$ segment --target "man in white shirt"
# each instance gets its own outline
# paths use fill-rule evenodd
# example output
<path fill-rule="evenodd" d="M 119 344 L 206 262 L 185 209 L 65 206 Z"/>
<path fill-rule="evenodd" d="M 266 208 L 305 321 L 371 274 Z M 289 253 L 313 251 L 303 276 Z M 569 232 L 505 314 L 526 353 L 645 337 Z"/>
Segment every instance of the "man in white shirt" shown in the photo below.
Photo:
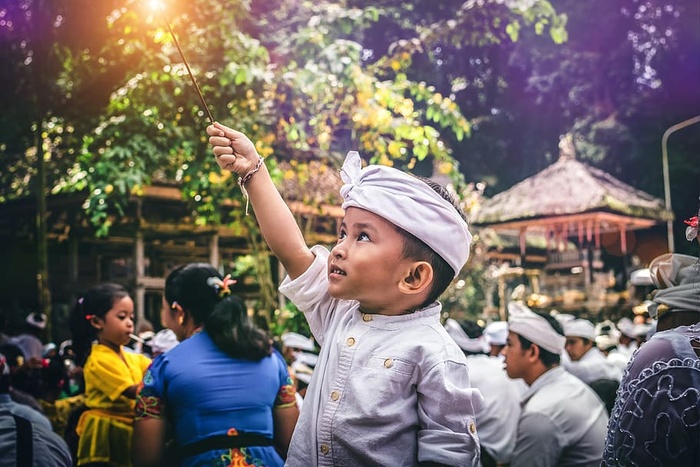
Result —
<path fill-rule="evenodd" d="M 560 356 L 564 350 L 565 338 L 560 324 L 550 316 L 533 312 L 523 305 L 512 302 L 508 305 L 509 315 L 509 334 L 504 352 L 507 373 L 510 378 L 522 378 L 529 387 L 521 402 L 522 410 L 518 424 L 517 437 L 511 463 L 511 467 L 532 466 L 596 466 L 600 464 L 607 428 L 608 416 L 602 402 L 589 386 L 559 366 Z"/>
<path fill-rule="evenodd" d="M 483 405 L 476 414 L 479 431 L 479 438 L 482 449 L 481 464 L 484 467 L 510 463 L 517 432 L 517 425 L 520 412 L 520 398 L 527 388 L 521 380 L 509 379 L 503 367 L 502 357 L 488 355 L 493 344 L 489 344 L 484 330 L 474 321 L 464 321 L 460 323 L 450 318 L 446 320 L 445 329 L 463 351 L 467 358 L 471 386 L 479 390 L 484 399 Z M 506 334 L 508 329 L 502 328 Z M 503 340 L 505 346 L 505 336 Z"/>
<path fill-rule="evenodd" d="M 565 322 L 563 326 L 566 339 L 565 348 L 570 358 L 563 366 L 569 372 L 580 378 L 583 382 L 590 384 L 598 380 L 614 380 L 619 382 L 622 375 L 606 358 L 604 354 L 594 345 L 596 335 L 594 323 L 580 318 Z"/>

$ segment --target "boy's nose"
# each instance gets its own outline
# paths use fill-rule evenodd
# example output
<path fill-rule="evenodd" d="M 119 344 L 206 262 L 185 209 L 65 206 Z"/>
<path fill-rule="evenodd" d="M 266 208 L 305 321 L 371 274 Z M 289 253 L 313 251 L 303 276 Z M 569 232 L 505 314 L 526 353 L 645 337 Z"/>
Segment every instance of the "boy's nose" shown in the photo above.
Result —
<path fill-rule="evenodd" d="M 331 255 L 335 257 L 345 257 L 346 253 L 345 247 L 343 249 L 342 245 L 337 245 L 333 247 L 331 251 Z"/>

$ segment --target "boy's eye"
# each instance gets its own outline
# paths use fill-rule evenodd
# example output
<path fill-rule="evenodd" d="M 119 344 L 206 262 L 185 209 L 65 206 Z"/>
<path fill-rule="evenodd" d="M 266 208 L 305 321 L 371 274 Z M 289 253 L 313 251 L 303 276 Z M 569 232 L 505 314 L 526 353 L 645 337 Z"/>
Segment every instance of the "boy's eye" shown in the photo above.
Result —
<path fill-rule="evenodd" d="M 346 236 L 347 235 L 345 231 L 341 230 L 338 235 L 338 239 L 344 239 Z"/>
<path fill-rule="evenodd" d="M 366 241 L 370 240 L 369 236 L 365 233 L 363 232 L 358 235 L 358 240 L 362 241 Z"/>

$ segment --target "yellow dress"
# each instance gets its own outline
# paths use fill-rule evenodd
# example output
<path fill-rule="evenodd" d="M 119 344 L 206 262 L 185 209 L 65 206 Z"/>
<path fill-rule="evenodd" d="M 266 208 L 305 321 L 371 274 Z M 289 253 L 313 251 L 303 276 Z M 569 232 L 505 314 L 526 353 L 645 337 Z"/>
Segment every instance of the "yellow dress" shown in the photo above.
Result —
<path fill-rule="evenodd" d="M 107 462 L 114 466 L 131 467 L 131 441 L 133 425 L 135 400 L 126 397 L 121 394 L 130 386 L 140 383 L 146 370 L 152 361 L 144 355 L 120 351 L 123 358 L 108 347 L 101 344 L 94 344 L 84 368 L 85 390 L 85 403 L 88 409 L 80 418 L 76 431 L 80 437 L 78 447 L 78 466 L 93 462 Z"/>

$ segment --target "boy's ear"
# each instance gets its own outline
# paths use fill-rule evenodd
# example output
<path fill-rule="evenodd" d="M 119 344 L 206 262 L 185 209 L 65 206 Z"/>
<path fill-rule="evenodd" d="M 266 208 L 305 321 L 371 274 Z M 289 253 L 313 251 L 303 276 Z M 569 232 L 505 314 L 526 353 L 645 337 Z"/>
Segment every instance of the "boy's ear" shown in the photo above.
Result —
<path fill-rule="evenodd" d="M 434 272 L 432 267 L 428 262 L 422 261 L 413 262 L 409 271 L 399 284 L 399 289 L 402 293 L 410 295 L 418 294 L 428 289 L 432 284 L 434 276 Z"/>

